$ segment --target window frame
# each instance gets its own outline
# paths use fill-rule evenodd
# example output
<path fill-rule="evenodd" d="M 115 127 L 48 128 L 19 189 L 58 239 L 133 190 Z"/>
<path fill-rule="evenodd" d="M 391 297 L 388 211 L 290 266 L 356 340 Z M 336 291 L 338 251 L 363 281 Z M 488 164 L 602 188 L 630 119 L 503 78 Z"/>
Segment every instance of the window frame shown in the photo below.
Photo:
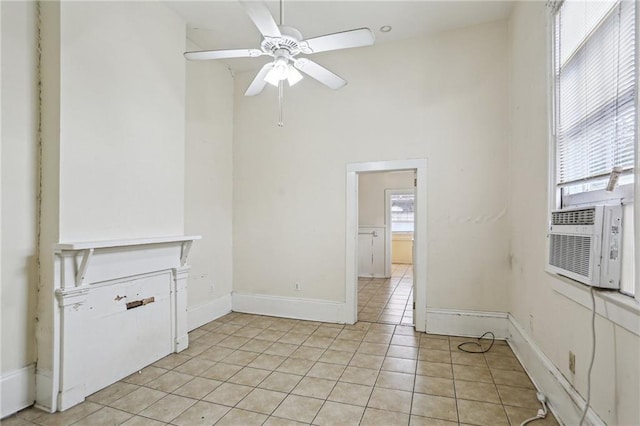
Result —
<path fill-rule="evenodd" d="M 638 278 L 640 262 L 640 251 L 638 245 L 640 238 L 640 209 L 636 208 L 635 201 L 640 195 L 640 161 L 638 157 L 640 136 L 640 55 L 636 53 L 635 62 L 635 103 L 636 113 L 634 155 L 633 183 L 618 186 L 612 193 L 602 190 L 587 191 L 569 195 L 563 195 L 562 187 L 557 184 L 557 103 L 556 92 L 557 88 L 556 63 L 556 12 L 565 0 L 550 2 L 547 15 L 547 47 L 548 107 L 548 133 L 549 137 L 548 150 L 549 165 L 548 174 L 548 224 L 551 220 L 551 211 L 562 208 L 598 204 L 607 204 L 617 202 L 623 205 L 630 204 L 634 205 L 634 259 L 635 271 L 633 296 L 619 291 L 597 292 L 602 303 L 611 305 L 611 313 L 604 311 L 602 315 L 640 336 L 640 327 L 630 326 L 629 315 L 633 317 L 632 324 L 640 315 L 640 285 Z M 556 279 L 552 284 L 555 291 L 589 308 L 588 297 L 589 287 L 545 269 L 545 272 Z M 640 5 L 635 6 L 635 39 L 637 53 L 640 41 Z"/>

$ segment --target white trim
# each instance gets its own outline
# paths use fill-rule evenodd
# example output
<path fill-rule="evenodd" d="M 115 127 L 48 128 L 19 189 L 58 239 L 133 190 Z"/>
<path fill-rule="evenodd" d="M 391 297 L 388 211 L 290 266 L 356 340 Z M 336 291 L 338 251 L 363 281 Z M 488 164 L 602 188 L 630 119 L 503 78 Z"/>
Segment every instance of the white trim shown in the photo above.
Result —
<path fill-rule="evenodd" d="M 156 237 L 133 239 L 99 241 L 87 242 L 79 242 L 57 243 L 53 245 L 53 250 L 78 250 L 106 248 L 126 247 L 139 245 L 162 244 L 180 242 L 187 242 L 201 239 L 201 236 L 196 235 L 194 236 L 178 236 Z"/>
<path fill-rule="evenodd" d="M 347 323 L 354 323 L 357 318 L 357 281 L 358 201 L 358 173 L 406 170 L 416 170 L 415 236 L 414 283 L 414 299 L 416 306 L 415 325 L 416 331 L 426 331 L 425 319 L 426 309 L 427 267 L 427 159 L 412 159 L 410 160 L 382 161 L 373 162 L 351 163 L 346 165 L 346 195 L 345 270 L 345 318 Z"/>
<path fill-rule="evenodd" d="M 32 405 L 35 400 L 35 390 L 36 386 L 35 379 L 35 363 L 22 368 L 5 373 L 0 376 L 0 408 L 1 406 L 0 418 L 4 418 Z"/>
<path fill-rule="evenodd" d="M 187 326 L 189 332 L 199 327 L 225 315 L 231 312 L 232 308 L 232 304 L 231 293 L 212 300 L 200 305 L 193 307 L 187 309 Z"/>
<path fill-rule="evenodd" d="M 345 323 L 345 304 L 341 303 L 321 300 L 294 298 L 268 295 L 250 294 L 244 294 L 233 292 L 231 297 L 232 301 L 232 311 L 238 312 L 315 321 L 338 323 Z"/>
<path fill-rule="evenodd" d="M 426 315 L 427 333 L 460 336 L 478 337 L 488 330 L 494 333 L 496 339 L 505 340 L 508 336 L 508 314 L 503 312 L 464 311 L 460 310 L 438 309 L 428 308 Z"/>
<path fill-rule="evenodd" d="M 513 316 L 509 313 L 508 317 L 509 335 L 508 341 L 509 345 L 538 390 L 545 394 L 549 402 L 549 407 L 555 416 L 565 424 L 578 424 L 583 409 L 586 401 L 581 396 L 566 379 L 555 365 L 535 343 Z M 587 424 L 604 426 L 605 424 L 590 406 L 586 419 Z"/>
<path fill-rule="evenodd" d="M 640 337 L 640 301 L 629 296 L 624 295 L 615 291 L 602 291 L 598 290 L 595 292 L 596 298 L 596 312 L 603 317 L 636 335 Z M 575 302 L 591 310 L 591 300 L 589 292 L 589 287 L 557 275 L 552 273 L 555 279 L 552 284 L 553 290 Z"/>

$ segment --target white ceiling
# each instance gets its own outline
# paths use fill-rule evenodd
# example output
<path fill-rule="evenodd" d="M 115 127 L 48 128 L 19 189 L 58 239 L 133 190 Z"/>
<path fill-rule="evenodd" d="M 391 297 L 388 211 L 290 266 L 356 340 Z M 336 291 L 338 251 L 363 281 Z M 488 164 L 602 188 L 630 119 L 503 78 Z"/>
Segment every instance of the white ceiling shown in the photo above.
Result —
<path fill-rule="evenodd" d="M 426 34 L 464 27 L 506 18 L 511 10 L 511 1 L 496 1 L 480 0 L 402 1 L 354 0 L 330 1 L 284 0 L 284 24 L 298 29 L 306 38 L 363 27 L 372 29 L 376 38 L 376 44 L 400 40 Z M 167 1 L 169 6 L 186 20 L 188 27 L 188 37 L 205 50 L 237 48 L 259 48 L 261 37 L 239 2 L 233 0 L 225 1 L 178 1 Z M 258 68 L 264 61 L 253 59 L 232 59 L 223 61 L 236 72 L 240 72 Z M 277 23 L 279 19 L 279 1 L 266 1 Z M 391 25 L 392 32 L 384 33 L 379 30 L 383 25 Z"/>

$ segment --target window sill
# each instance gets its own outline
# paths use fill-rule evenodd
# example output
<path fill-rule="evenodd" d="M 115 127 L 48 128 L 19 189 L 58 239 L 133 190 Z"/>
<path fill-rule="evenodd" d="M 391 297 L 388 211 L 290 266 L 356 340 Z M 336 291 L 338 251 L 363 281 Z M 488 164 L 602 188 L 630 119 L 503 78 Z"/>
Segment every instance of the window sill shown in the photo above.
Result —
<path fill-rule="evenodd" d="M 596 289 L 595 295 L 596 303 L 596 312 L 603 317 L 638 336 L 640 336 L 640 302 L 633 298 L 611 290 L 602 290 Z M 552 285 L 554 291 L 583 306 L 590 310 L 592 306 L 590 294 L 590 287 L 573 281 L 569 279 L 553 273 L 547 272 L 555 278 Z"/>

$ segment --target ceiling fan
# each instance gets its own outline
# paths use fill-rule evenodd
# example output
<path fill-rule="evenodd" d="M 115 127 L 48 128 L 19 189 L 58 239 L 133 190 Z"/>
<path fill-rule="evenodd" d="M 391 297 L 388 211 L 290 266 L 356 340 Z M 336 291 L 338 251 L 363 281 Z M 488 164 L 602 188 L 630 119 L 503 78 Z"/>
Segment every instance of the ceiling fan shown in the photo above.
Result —
<path fill-rule="evenodd" d="M 249 57 L 270 56 L 274 59 L 263 66 L 245 92 L 245 96 L 254 96 L 260 94 L 267 83 L 279 87 L 280 101 L 282 97 L 282 88 L 284 79 L 292 86 L 303 78 L 299 70 L 328 87 L 335 90 L 347 85 L 347 81 L 319 64 L 304 57 L 298 58 L 299 54 L 309 55 L 315 53 L 371 45 L 375 42 L 372 31 L 368 28 L 362 28 L 315 37 L 305 40 L 297 29 L 283 25 L 283 4 L 280 0 L 280 26 L 276 23 L 265 3 L 261 1 L 240 0 L 247 13 L 263 37 L 260 49 L 236 49 L 184 52 L 185 58 L 189 60 L 205 60 Z"/>

